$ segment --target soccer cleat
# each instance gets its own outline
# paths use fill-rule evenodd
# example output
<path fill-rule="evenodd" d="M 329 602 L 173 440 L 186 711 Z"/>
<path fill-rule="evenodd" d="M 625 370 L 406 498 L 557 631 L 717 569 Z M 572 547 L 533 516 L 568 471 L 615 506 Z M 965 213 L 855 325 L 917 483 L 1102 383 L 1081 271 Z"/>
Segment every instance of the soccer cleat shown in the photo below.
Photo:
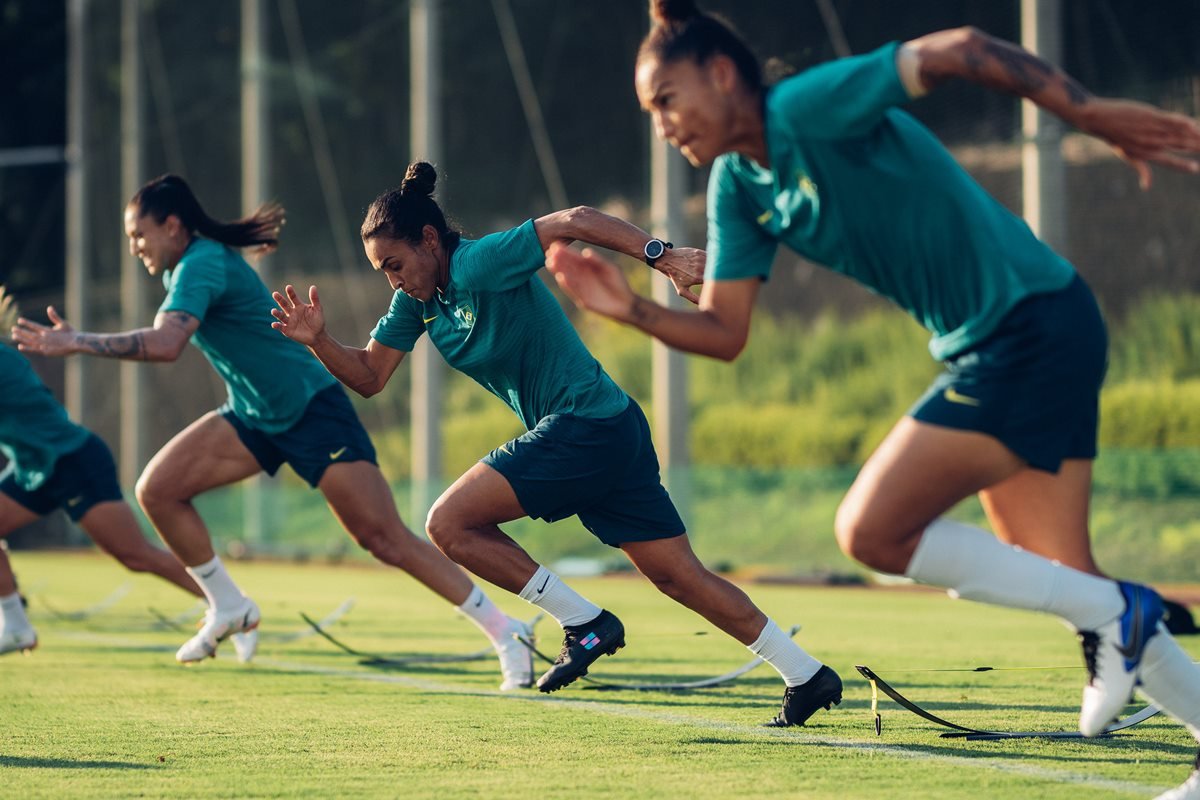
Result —
<path fill-rule="evenodd" d="M 20 651 L 28 653 L 37 647 L 38 643 L 36 632 L 31 626 L 7 626 L 0 630 L 0 655 Z"/>
<path fill-rule="evenodd" d="M 248 663 L 252 661 L 257 651 L 258 641 L 258 629 L 253 629 L 233 634 L 230 636 L 237 658 L 240 663 Z"/>
<path fill-rule="evenodd" d="M 1080 631 L 1085 662 L 1090 678 L 1083 691 L 1080 719 L 1080 730 L 1087 738 L 1099 735 L 1130 701 L 1136 685 L 1142 657 L 1146 643 L 1155 632 L 1163 614 L 1162 600 L 1151 588 L 1137 584 L 1119 581 L 1118 586 L 1125 600 L 1126 608 L 1119 617 L 1093 631 Z"/>
<path fill-rule="evenodd" d="M 1194 764 L 1194 769 L 1190 776 L 1183 784 L 1157 796 L 1154 800 L 1200 800 L 1200 753 L 1198 753 Z"/>
<path fill-rule="evenodd" d="M 532 650 L 524 642 L 534 643 L 533 631 L 525 622 L 510 618 L 509 627 L 495 644 L 495 648 L 500 661 L 503 680 L 499 690 L 506 691 L 532 687 L 533 680 Z"/>
<path fill-rule="evenodd" d="M 552 667 L 537 680 L 538 690 L 546 693 L 556 691 L 586 674 L 590 665 L 602 655 L 611 655 L 624 646 L 624 628 L 618 617 L 604 609 L 595 619 L 580 626 L 564 626 L 564 644 Z"/>
<path fill-rule="evenodd" d="M 841 703 L 843 686 L 839 675 L 828 666 L 822 665 L 815 675 L 804 684 L 786 688 L 780 713 L 764 726 L 775 727 L 803 726 L 808 719 L 822 707 L 828 710 Z"/>
<path fill-rule="evenodd" d="M 260 623 L 260 613 L 256 604 L 250 598 L 243 598 L 243 603 L 231 613 L 218 616 L 211 607 L 205 614 L 203 624 L 199 632 L 180 647 L 176 654 L 177 660 L 182 663 L 191 663 L 215 656 L 217 648 L 220 643 L 234 634 L 254 631 Z M 252 646 L 250 656 L 254 655 Z M 253 643 L 256 648 L 256 636 Z"/>

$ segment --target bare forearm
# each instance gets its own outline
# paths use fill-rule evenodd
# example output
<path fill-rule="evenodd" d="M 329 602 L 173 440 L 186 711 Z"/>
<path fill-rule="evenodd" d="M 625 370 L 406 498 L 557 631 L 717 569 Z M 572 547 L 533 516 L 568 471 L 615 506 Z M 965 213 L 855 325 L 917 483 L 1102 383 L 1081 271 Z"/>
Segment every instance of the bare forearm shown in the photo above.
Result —
<path fill-rule="evenodd" d="M 995 90 L 1027 98 L 1068 121 L 1072 120 L 1075 111 L 1093 96 L 1075 80 L 1058 68 L 1015 44 L 995 38 L 974 28 L 963 28 L 933 34 L 906 44 L 916 50 L 919 58 L 919 73 L 922 84 L 929 90 L 951 78 L 962 78 Z"/>
<path fill-rule="evenodd" d="M 378 393 L 382 387 L 377 373 L 367 362 L 365 349 L 355 348 L 344 345 L 326 333 L 322 333 L 309 348 L 328 370 L 335 377 L 347 387 L 366 398 Z"/>
<path fill-rule="evenodd" d="M 553 239 L 566 242 L 578 241 L 641 259 L 646 242 L 651 238 L 647 232 L 633 224 L 586 206 L 580 206 L 543 218 Z"/>
<path fill-rule="evenodd" d="M 650 335 L 674 349 L 727 361 L 733 360 L 745 346 L 745 337 L 727 329 L 711 311 L 701 310 L 679 310 L 667 308 L 641 296 L 636 296 L 624 321 Z"/>
<path fill-rule="evenodd" d="M 125 332 L 102 334 L 86 332 L 76 332 L 71 343 L 72 352 L 115 359 L 141 361 L 173 361 L 179 356 L 175 346 L 165 347 L 155 328 L 144 328 Z"/>

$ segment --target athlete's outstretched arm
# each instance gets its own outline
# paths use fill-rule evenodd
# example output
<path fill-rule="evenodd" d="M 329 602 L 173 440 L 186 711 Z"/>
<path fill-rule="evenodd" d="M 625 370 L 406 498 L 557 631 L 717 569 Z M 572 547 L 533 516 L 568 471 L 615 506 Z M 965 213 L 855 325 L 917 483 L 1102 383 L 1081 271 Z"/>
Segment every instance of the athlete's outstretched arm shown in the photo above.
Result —
<path fill-rule="evenodd" d="M 544 251 L 548 251 L 554 243 L 568 244 L 578 241 L 612 250 L 642 260 L 645 246 L 653 237 L 635 225 L 587 206 L 581 206 L 552 213 L 537 219 L 534 224 Z M 654 268 L 672 280 L 678 295 L 694 303 L 700 299 L 691 288 L 703 282 L 706 253 L 702 250 L 686 247 L 670 248 L 655 261 Z"/>
<path fill-rule="evenodd" d="M 201 321 L 191 314 L 181 311 L 168 311 L 157 313 L 152 327 L 122 332 L 103 334 L 77 331 L 58 314 L 52 305 L 46 309 L 51 325 L 43 325 L 21 317 L 12 329 L 12 335 L 20 350 L 50 356 L 65 356 L 77 353 L 128 360 L 169 362 L 177 360 Z"/>
<path fill-rule="evenodd" d="M 381 391 L 405 356 L 405 352 L 382 345 L 372 338 L 364 349 L 342 345 L 327 332 L 317 286 L 310 286 L 308 303 L 302 302 L 292 285 L 286 285 L 284 293 L 274 292 L 272 296 L 278 307 L 270 310 L 276 321 L 270 324 L 285 336 L 307 346 L 335 377 L 350 389 L 365 397 L 369 397 Z"/>
<path fill-rule="evenodd" d="M 898 69 L 911 95 L 918 96 L 951 78 L 962 78 L 996 90 L 1025 97 L 1087 133 L 1107 141 L 1138 173 L 1142 189 L 1151 186 L 1150 164 L 1158 164 L 1189 173 L 1200 173 L 1200 163 L 1186 156 L 1200 153 L 1200 123 L 1184 115 L 1164 111 L 1151 105 L 1135 101 L 1095 97 L 1063 71 L 1014 44 L 990 36 L 972 27 L 937 32 L 905 43 L 898 53 Z"/>
<path fill-rule="evenodd" d="M 578 253 L 563 245 L 554 245 L 549 252 L 547 266 L 562 289 L 581 307 L 636 327 L 675 349 L 730 361 L 737 357 L 747 343 L 751 314 L 761 281 L 757 278 L 729 281 L 710 281 L 703 286 L 697 311 L 668 309 L 634 292 L 618 267 L 589 250 Z"/>

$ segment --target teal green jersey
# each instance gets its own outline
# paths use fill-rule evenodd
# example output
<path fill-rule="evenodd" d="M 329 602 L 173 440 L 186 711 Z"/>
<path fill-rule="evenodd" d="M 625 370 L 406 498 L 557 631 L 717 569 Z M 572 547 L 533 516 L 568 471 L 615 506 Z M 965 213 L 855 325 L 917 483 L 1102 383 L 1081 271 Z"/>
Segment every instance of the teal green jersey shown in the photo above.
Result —
<path fill-rule="evenodd" d="M 408 352 L 424 332 L 451 366 L 472 378 L 512 408 L 529 430 L 543 418 L 561 412 L 594 419 L 618 415 L 629 403 L 628 397 L 610 378 L 581 341 L 558 302 L 536 274 L 546 259 L 531 219 L 520 226 L 475 240 L 462 239 L 451 256 L 448 286 L 425 304 L 397 290 L 387 312 L 370 335 L 382 345 Z"/>
<path fill-rule="evenodd" d="M 284 337 L 271 327 L 274 300 L 258 275 L 234 249 L 211 240 L 195 238 L 177 265 L 162 276 L 167 292 L 158 312 L 178 311 L 188 313 L 201 321 L 192 339 L 226 383 L 229 408 L 250 427 L 272 434 L 283 432 L 299 420 L 313 395 L 337 381 L 305 347 Z"/>
<path fill-rule="evenodd" d="M 8 460 L 17 484 L 27 491 L 36 491 L 53 473 L 54 465 L 61 456 L 82 447 L 90 435 L 86 429 L 72 422 L 62 406 L 36 374 L 27 359 L 13 347 L 0 343 L 0 450 Z"/>
<path fill-rule="evenodd" d="M 1073 267 L 1036 238 L 1024 222 L 987 194 L 958 164 L 929 131 L 897 106 L 910 100 L 896 68 L 896 42 L 870 53 L 827 63 L 781 82 L 767 94 L 765 120 L 769 170 L 739 154 L 726 153 L 715 161 L 709 182 L 707 278 L 716 281 L 768 276 L 779 241 L 803 257 L 852 278 L 903 307 L 933 334 L 929 350 L 940 360 L 974 346 L 994 330 L 1007 311 L 1028 295 L 1065 288 L 1075 275 Z"/>

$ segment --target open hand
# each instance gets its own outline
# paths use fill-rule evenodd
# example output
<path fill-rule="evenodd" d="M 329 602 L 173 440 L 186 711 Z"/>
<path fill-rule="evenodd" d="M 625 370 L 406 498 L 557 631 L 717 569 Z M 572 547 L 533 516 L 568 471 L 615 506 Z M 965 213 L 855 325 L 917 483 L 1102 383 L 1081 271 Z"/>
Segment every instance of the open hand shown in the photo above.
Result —
<path fill-rule="evenodd" d="M 1080 129 L 1109 143 L 1121 158 L 1131 165 L 1138 174 L 1140 187 L 1147 190 L 1151 184 L 1151 163 L 1193 174 L 1200 174 L 1200 163 L 1193 157 L 1200 153 L 1200 122 L 1185 115 L 1166 111 L 1142 102 L 1118 99 L 1095 98 L 1080 106 L 1075 122 Z"/>
<path fill-rule="evenodd" d="M 304 303 L 298 296 L 294 287 L 290 284 L 285 286 L 284 293 L 273 292 L 272 296 L 278 307 L 271 309 L 271 314 L 277 320 L 270 325 L 287 337 L 307 346 L 312 346 L 324 332 L 326 324 L 316 285 L 310 286 L 309 293 L 309 303 Z"/>
<path fill-rule="evenodd" d="M 633 305 L 637 298 L 624 275 L 616 265 L 600 257 L 590 249 L 577 252 L 562 244 L 556 243 L 549 249 L 546 266 L 565 293 L 580 307 L 620 321 L 627 321 L 631 318 Z"/>
<path fill-rule="evenodd" d="M 22 317 L 18 319 L 11 332 L 13 340 L 17 342 L 19 350 L 50 356 L 63 356 L 75 353 L 76 332 L 74 328 L 61 317 L 53 306 L 49 306 L 46 313 L 52 325 L 47 326 Z"/>

